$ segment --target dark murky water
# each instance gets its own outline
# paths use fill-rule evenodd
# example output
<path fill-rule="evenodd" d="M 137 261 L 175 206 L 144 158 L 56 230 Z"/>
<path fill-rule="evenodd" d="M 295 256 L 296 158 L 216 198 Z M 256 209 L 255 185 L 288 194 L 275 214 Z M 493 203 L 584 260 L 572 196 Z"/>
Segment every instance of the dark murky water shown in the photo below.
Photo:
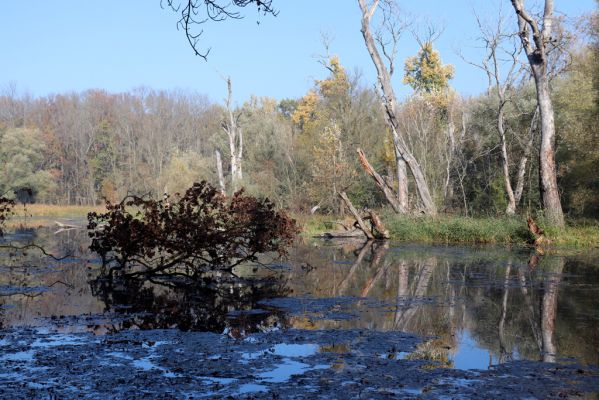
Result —
<path fill-rule="evenodd" d="M 309 241 L 295 246 L 288 261 L 269 269 L 246 267 L 240 272 L 244 279 L 213 282 L 200 289 L 169 282 L 128 281 L 112 282 L 98 278 L 100 267 L 96 258 L 87 251 L 88 239 L 83 229 L 56 233 L 49 229 L 21 231 L 5 239 L 20 244 L 33 242 L 52 254 L 66 259 L 54 260 L 34 248 L 24 251 L 2 250 L 0 261 L 0 381 L 30 380 L 31 376 L 18 372 L 23 368 L 47 368 L 38 365 L 44 357 L 51 357 L 53 349 L 74 349 L 82 354 L 101 351 L 106 359 L 93 365 L 125 365 L 143 373 L 156 373 L 173 380 L 183 375 L 165 355 L 157 364 L 158 351 L 142 353 L 117 346 L 106 338 L 148 333 L 154 339 L 138 339 L 156 349 L 162 342 L 186 344 L 174 332 L 211 332 L 232 339 L 236 347 L 234 361 L 242 371 L 246 366 L 256 369 L 248 379 L 227 372 L 228 364 L 215 367 L 219 372 L 204 379 L 209 395 L 256 395 L 295 382 L 297 377 L 323 376 L 344 369 L 357 355 L 369 353 L 377 363 L 400 362 L 423 369 L 447 369 L 452 371 L 497 371 L 515 361 L 544 361 L 566 366 L 575 363 L 590 366 L 599 365 L 599 252 L 586 252 L 564 256 L 537 256 L 527 248 L 434 246 L 409 244 Z M 409 397 L 435 392 L 416 384 L 389 389 L 392 396 Z M 212 342 L 202 357 L 218 363 L 229 351 Z M 436 387 L 452 386 L 461 392 L 459 377 L 453 375 L 445 381 L 437 376 Z M 354 335 L 373 335 L 365 350 Z M 252 276 L 261 276 L 252 286 L 243 283 Z M 268 366 L 260 364 L 269 357 L 274 359 Z M 389 344 L 402 331 L 400 341 Z M 43 373 L 38 380 L 48 379 Z"/>

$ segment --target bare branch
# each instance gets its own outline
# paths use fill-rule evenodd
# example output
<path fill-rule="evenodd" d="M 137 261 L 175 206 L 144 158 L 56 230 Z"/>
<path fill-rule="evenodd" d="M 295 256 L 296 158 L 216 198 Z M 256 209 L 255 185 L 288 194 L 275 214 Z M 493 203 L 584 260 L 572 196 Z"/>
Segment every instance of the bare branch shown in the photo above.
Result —
<path fill-rule="evenodd" d="M 228 19 L 240 19 L 244 17 L 238 10 L 251 4 L 255 4 L 259 13 L 264 15 L 269 14 L 276 16 L 278 12 L 272 8 L 272 0 L 234 0 L 221 4 L 220 0 L 161 0 L 160 4 L 162 8 L 168 8 L 180 14 L 180 18 L 177 22 L 177 29 L 181 29 L 185 32 L 186 38 L 195 55 L 198 55 L 206 60 L 211 48 L 204 50 L 199 48 L 200 36 L 204 33 L 201 28 L 198 33 L 193 31 L 195 26 L 204 24 L 209 21 L 219 22 Z"/>

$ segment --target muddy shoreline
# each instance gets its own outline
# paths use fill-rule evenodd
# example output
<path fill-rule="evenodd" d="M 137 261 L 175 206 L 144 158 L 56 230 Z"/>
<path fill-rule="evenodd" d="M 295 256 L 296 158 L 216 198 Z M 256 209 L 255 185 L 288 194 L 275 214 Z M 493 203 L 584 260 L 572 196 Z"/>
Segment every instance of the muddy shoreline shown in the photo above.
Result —
<path fill-rule="evenodd" d="M 334 398 L 474 398 L 510 399 L 517 398 L 583 398 L 599 392 L 599 369 L 570 363 L 548 363 L 525 361 L 510 362 L 485 370 L 462 370 L 436 367 L 434 362 L 406 358 L 422 340 L 415 336 L 398 332 L 378 332 L 363 330 L 329 330 L 311 331 L 294 329 L 252 334 L 242 339 L 235 339 L 223 334 L 173 330 L 127 331 L 101 336 L 85 333 L 62 334 L 38 328 L 4 330 L 0 334 L 0 398 L 13 399 L 79 398 L 90 399 L 117 398 L 127 399 L 156 398 L 280 398 L 303 399 Z"/>

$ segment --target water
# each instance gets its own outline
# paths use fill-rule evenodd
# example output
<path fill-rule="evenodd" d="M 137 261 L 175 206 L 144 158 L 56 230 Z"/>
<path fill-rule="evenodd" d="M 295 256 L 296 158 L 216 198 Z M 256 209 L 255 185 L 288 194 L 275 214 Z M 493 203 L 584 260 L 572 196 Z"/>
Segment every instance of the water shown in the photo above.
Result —
<path fill-rule="evenodd" d="M 253 334 L 260 332 L 285 332 L 289 329 L 320 330 L 333 329 L 341 331 L 356 329 L 385 332 L 408 332 L 424 339 L 411 351 L 388 349 L 377 350 L 379 359 L 424 361 L 430 367 L 463 370 L 488 370 L 510 361 L 526 360 L 599 365 L 599 253 L 591 251 L 565 255 L 545 255 L 538 258 L 529 248 L 440 246 L 390 243 L 368 245 L 348 242 L 308 241 L 294 246 L 284 268 L 276 268 L 272 272 L 258 271 L 258 275 L 271 277 L 251 287 L 233 282 L 218 283 L 208 288 L 166 286 L 139 280 L 109 284 L 100 278 L 98 259 L 87 251 L 87 236 L 83 230 L 75 230 L 57 233 L 41 229 L 5 238 L 18 243 L 34 242 L 63 260 L 53 260 L 34 249 L 21 252 L 3 250 L 0 259 L 0 329 L 23 330 L 32 328 L 61 335 L 41 340 L 3 357 L 0 362 L 30 362 L 40 348 L 80 345 L 81 339 L 76 334 L 85 332 L 101 337 L 107 334 L 132 330 L 177 329 L 221 333 L 232 338 L 245 338 L 248 345 L 253 343 Z M 339 354 L 339 365 L 343 364 L 343 354 L 359 354 L 352 343 L 278 343 L 268 350 L 241 353 L 239 359 L 242 364 L 268 356 L 277 361 L 256 374 L 254 382 L 247 383 L 237 378 L 201 377 L 215 385 L 239 384 L 235 393 L 256 393 L 268 390 L 266 384 L 285 382 L 307 372 L 336 367 L 332 364 L 306 363 L 306 358 L 325 353 Z M 119 352 L 107 353 L 107 360 L 120 360 L 141 371 L 157 370 L 173 380 L 179 374 L 157 364 L 157 356 L 152 353 L 138 358 Z M 397 392 L 416 394 L 421 389 L 405 388 Z M 208 360 L 219 360 L 220 354 L 205 355 Z M 250 268 L 245 268 L 240 274 L 248 277 Z M 0 330 L 0 350 L 5 344 Z"/>

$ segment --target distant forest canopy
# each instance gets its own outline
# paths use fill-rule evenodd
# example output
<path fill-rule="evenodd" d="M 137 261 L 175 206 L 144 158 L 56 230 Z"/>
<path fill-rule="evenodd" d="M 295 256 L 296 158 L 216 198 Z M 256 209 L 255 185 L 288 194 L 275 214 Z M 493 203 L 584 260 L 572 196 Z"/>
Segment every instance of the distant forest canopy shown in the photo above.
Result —
<path fill-rule="evenodd" d="M 317 206 L 320 213 L 339 212 L 341 205 L 338 194 L 344 190 L 358 206 L 378 207 L 387 203 L 384 196 L 361 166 L 355 150 L 362 148 L 374 168 L 397 190 L 393 139 L 388 130 L 379 95 L 360 76 L 347 73 L 338 57 L 323 59 L 323 76 L 303 98 L 279 100 L 256 96 L 241 106 L 211 103 L 205 96 L 188 92 L 139 89 L 117 95 L 98 90 L 33 98 L 9 86 L 0 95 L 0 194 L 11 196 L 21 188 L 30 188 L 29 201 L 64 204 L 99 204 L 104 198 L 114 202 L 129 193 L 157 196 L 182 191 L 201 179 L 219 185 L 215 150 L 221 152 L 227 192 L 231 190 L 231 162 L 239 163 L 239 182 L 250 193 L 266 196 L 281 206 L 306 213 Z M 404 81 L 412 86 L 415 92 L 396 106 L 404 137 L 422 168 L 438 211 L 467 215 L 504 215 L 507 204 L 500 138 L 497 131 L 498 87 L 491 85 L 486 93 L 466 99 L 451 89 L 452 67 L 441 64 L 441 57 L 427 41 L 418 54 L 406 61 Z M 569 64 L 551 79 L 557 129 L 558 182 L 565 213 L 577 217 L 599 217 L 599 64 L 596 20 L 589 19 L 584 27 L 592 39 L 587 43 L 571 41 L 568 51 Z M 531 78 L 526 74 L 504 87 L 507 100 L 503 109 L 505 142 L 514 189 L 520 169 L 524 174 L 517 212 L 533 212 L 539 208 L 538 157 L 535 90 Z M 417 211 L 419 207 L 413 180 L 409 182 L 409 208 Z M 232 125 L 240 132 L 235 148 L 229 142 Z M 522 169 L 522 161 L 529 140 L 533 142 L 533 150 Z"/>

